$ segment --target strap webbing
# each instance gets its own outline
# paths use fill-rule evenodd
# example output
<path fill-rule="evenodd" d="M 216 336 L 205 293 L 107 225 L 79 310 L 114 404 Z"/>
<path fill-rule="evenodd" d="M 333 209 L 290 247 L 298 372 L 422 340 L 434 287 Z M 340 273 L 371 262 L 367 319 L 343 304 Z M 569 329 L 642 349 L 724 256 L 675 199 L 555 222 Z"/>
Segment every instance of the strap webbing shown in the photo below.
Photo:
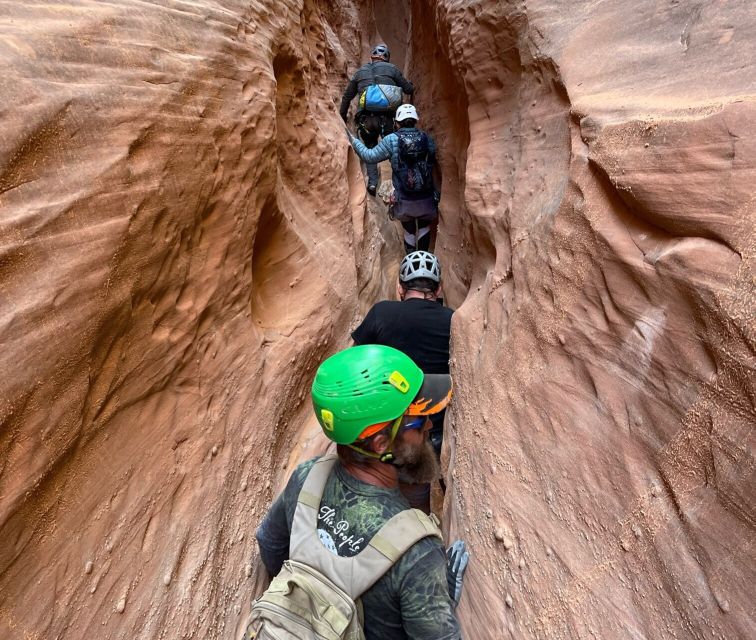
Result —
<path fill-rule="evenodd" d="M 434 522 L 422 511 L 415 509 L 408 509 L 397 514 L 388 521 L 371 540 L 367 548 L 353 558 L 356 565 L 352 581 L 353 594 L 357 597 L 366 591 L 390 569 L 415 543 L 426 537 L 437 537 L 441 539 L 441 532 Z"/>
<path fill-rule="evenodd" d="M 317 508 L 322 497 L 326 483 L 333 467 L 337 460 L 337 454 L 330 454 L 322 457 L 313 465 L 303 485 L 300 495 L 308 493 L 317 498 L 318 503 L 313 508 Z"/>
<path fill-rule="evenodd" d="M 317 514 L 326 484 L 337 458 L 336 454 L 330 454 L 318 459 L 310 470 L 305 480 L 297 499 L 297 504 L 292 526 L 289 549 L 291 559 L 298 559 L 295 555 L 295 550 L 303 548 L 302 545 L 306 545 L 317 528 Z"/>
<path fill-rule="evenodd" d="M 298 497 L 298 502 L 301 502 L 310 507 L 314 509 L 318 509 L 321 498 L 313 494 L 308 492 L 303 489 L 300 493 Z"/>
<path fill-rule="evenodd" d="M 365 549 L 355 556 L 347 558 L 334 555 L 323 546 L 318 537 L 317 528 L 317 514 L 326 484 L 338 457 L 332 454 L 322 458 L 313 465 L 300 492 L 292 524 L 289 552 L 290 559 L 305 564 L 323 574 L 355 600 L 378 581 L 416 542 L 426 537 L 442 537 L 436 522 L 421 511 L 410 509 L 398 513 L 384 524 Z"/>

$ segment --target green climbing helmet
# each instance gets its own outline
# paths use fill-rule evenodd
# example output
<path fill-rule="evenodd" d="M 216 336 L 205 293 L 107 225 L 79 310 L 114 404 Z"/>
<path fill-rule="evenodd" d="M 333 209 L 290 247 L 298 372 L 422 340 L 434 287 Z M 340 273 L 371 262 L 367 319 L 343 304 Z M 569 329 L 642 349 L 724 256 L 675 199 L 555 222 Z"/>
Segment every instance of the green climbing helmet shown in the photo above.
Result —
<path fill-rule="evenodd" d="M 420 368 L 405 354 L 391 347 L 380 345 L 364 345 L 352 347 L 337 353 L 325 360 L 317 370 L 312 387 L 313 406 L 318 420 L 326 436 L 338 444 L 353 444 L 367 427 L 380 423 L 394 420 L 403 415 L 422 387 L 424 375 Z"/>

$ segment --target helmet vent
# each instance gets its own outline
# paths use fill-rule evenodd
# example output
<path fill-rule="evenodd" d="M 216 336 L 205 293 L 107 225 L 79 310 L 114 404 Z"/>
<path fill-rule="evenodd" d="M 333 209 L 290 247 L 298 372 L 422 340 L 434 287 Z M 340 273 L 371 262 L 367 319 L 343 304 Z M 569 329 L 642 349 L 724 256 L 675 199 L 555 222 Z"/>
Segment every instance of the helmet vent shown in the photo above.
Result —
<path fill-rule="evenodd" d="M 440 265 L 436 256 L 426 251 L 415 251 L 405 256 L 400 266 L 400 272 L 399 277 L 400 281 L 404 283 L 419 278 L 426 278 L 432 280 L 433 282 L 440 283 L 441 275 Z"/>

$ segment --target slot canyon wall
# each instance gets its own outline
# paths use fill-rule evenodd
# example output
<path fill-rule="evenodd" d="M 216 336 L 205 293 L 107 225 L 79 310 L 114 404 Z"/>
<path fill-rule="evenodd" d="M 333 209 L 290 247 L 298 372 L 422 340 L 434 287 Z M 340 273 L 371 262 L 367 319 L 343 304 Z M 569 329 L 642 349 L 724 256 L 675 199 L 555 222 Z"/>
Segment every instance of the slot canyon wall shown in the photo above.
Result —
<path fill-rule="evenodd" d="M 82 2 L 0 2 L 0 56 L 9 68 L 0 81 L 0 371 L 0 638 L 233 638 L 254 591 L 254 529 L 290 464 L 309 444 L 299 434 L 311 414 L 308 389 L 315 367 L 327 354 L 346 345 L 349 327 L 359 310 L 388 292 L 386 274 L 399 263 L 401 240 L 387 219 L 367 214 L 359 165 L 349 153 L 334 101 L 348 61 L 360 58 L 359 8 L 314 1 Z"/>
<path fill-rule="evenodd" d="M 756 576 L 753 445 L 756 420 L 754 266 L 756 143 L 754 124 L 756 14 L 749 2 L 455 2 L 413 3 L 411 70 L 424 80 L 416 100 L 426 124 L 441 137 L 445 204 L 438 251 L 447 269 L 446 292 L 459 308 L 454 320 L 452 363 L 457 395 L 447 429 L 452 464 L 445 518 L 453 536 L 465 537 L 473 553 L 460 612 L 473 638 L 751 638 L 756 632 L 752 589 Z"/>
<path fill-rule="evenodd" d="M 308 386 L 319 360 L 347 343 L 348 330 L 372 301 L 390 294 L 401 245 L 396 228 L 366 200 L 358 162 L 348 151 L 334 103 L 373 39 L 384 39 L 417 88 L 421 119 L 439 141 L 444 193 L 437 249 L 445 268 L 447 298 L 455 308 L 452 366 L 457 395 L 447 425 L 446 530 L 467 540 L 472 554 L 460 615 L 468 638 L 746 638 L 754 635 L 754 351 L 755 17 L 749 2 L 509 2 L 441 0 L 333 2 L 323 0 L 0 3 L 0 53 L 8 69 L 0 84 L 0 450 L 0 638 L 235 638 L 260 579 L 252 530 L 293 464 L 324 446 L 309 415 Z"/>

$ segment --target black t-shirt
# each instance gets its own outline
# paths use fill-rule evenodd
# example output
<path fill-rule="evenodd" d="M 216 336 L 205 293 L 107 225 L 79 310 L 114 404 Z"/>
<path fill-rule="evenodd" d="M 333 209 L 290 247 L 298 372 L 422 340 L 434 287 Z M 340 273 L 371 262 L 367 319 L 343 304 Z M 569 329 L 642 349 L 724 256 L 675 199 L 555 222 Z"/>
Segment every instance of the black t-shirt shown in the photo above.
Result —
<path fill-rule="evenodd" d="M 379 344 L 393 347 L 408 355 L 426 374 L 449 374 L 449 345 L 452 310 L 436 302 L 417 298 L 411 298 L 404 301 L 381 301 L 374 305 L 369 311 L 361 324 L 351 335 L 356 345 Z"/>

